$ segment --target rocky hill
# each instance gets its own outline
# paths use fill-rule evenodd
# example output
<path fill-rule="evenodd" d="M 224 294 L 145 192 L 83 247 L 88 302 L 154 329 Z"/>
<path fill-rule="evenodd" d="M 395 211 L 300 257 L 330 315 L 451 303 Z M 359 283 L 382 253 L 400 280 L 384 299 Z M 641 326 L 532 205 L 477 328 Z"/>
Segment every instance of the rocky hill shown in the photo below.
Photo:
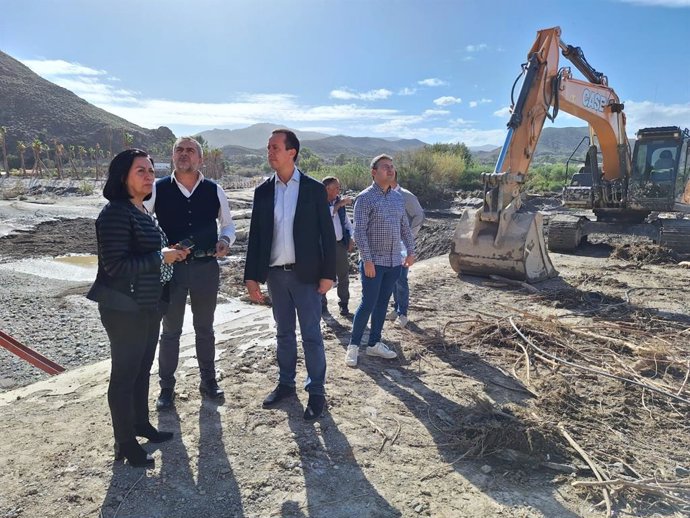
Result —
<path fill-rule="evenodd" d="M 285 127 L 280 125 L 269 123 L 258 123 L 245 128 L 236 129 L 232 130 L 228 129 L 216 129 L 203 131 L 197 134 L 205 139 L 211 147 L 222 148 L 229 146 L 235 146 L 255 150 L 259 149 L 263 150 L 273 130 Z M 315 140 L 321 139 L 330 136 L 322 133 L 307 131 L 301 131 L 293 128 L 288 128 L 295 132 L 300 141 Z"/>
<path fill-rule="evenodd" d="M 349 157 L 372 157 L 381 153 L 385 153 L 393 155 L 400 152 L 415 149 L 422 147 L 427 144 L 417 139 L 406 139 L 392 140 L 380 138 L 362 137 L 352 137 L 341 135 L 324 138 L 313 141 L 306 141 L 302 143 L 322 158 L 329 160 L 333 159 L 339 155 L 343 154 Z"/>
<path fill-rule="evenodd" d="M 0 125 L 7 129 L 7 149 L 10 154 L 16 154 L 16 143 L 21 140 L 28 145 L 36 138 L 49 145 L 55 139 L 66 146 L 70 145 L 92 147 L 98 143 L 103 150 L 112 149 L 115 153 L 122 148 L 123 131 L 133 136 L 133 145 L 149 149 L 159 146 L 169 146 L 174 135 L 170 129 L 163 127 L 153 130 L 140 127 L 89 103 L 68 90 L 40 77 L 24 65 L 7 54 L 0 51 Z"/>
<path fill-rule="evenodd" d="M 381 153 L 395 154 L 399 152 L 422 147 L 425 143 L 416 139 L 393 139 L 366 137 L 332 136 L 315 132 L 308 132 L 293 130 L 300 140 L 302 148 L 308 148 L 321 158 L 327 160 L 332 160 L 341 154 L 350 157 L 371 157 Z M 221 146 L 224 156 L 234 163 L 252 162 L 256 157 L 265 157 L 265 145 L 273 130 L 284 126 L 267 123 L 262 123 L 236 130 L 224 130 L 216 129 L 199 133 L 211 146 Z"/>
<path fill-rule="evenodd" d="M 589 135 L 587 127 L 568 127 L 564 128 L 548 127 L 543 129 L 535 151 L 533 162 L 534 164 L 564 162 L 569 158 L 583 138 Z M 479 150 L 473 151 L 473 156 L 478 163 L 485 164 L 495 164 L 502 148 L 499 146 L 492 150 Z M 588 143 L 586 142 L 579 148 L 577 156 L 582 157 L 586 151 Z"/>

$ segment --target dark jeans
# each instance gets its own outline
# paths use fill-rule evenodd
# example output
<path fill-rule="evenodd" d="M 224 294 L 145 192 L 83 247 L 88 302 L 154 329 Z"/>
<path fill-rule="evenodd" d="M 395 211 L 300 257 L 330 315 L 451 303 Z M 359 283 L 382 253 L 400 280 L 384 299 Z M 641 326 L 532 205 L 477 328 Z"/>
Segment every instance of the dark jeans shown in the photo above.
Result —
<path fill-rule="evenodd" d="M 158 340 L 161 316 L 158 310 L 122 311 L 99 307 L 101 320 L 109 338 L 111 351 L 111 371 L 108 392 L 108 401 L 111 412 L 115 441 L 121 443 L 135 439 L 135 425 L 144 425 L 149 422 L 148 401 L 150 373 Z"/>
<path fill-rule="evenodd" d="M 347 247 L 341 242 L 336 242 L 336 265 L 337 287 L 337 293 L 339 300 L 339 306 L 342 308 L 347 308 L 349 301 L 349 257 Z M 322 303 L 325 307 L 327 304 L 327 300 L 325 294 L 322 297 Z"/>
<path fill-rule="evenodd" d="M 320 327 L 321 315 L 321 297 L 315 284 L 306 284 L 300 281 L 294 271 L 287 271 L 277 268 L 270 268 L 267 283 L 272 303 L 273 314 L 277 329 L 277 358 L 279 369 L 279 383 L 290 386 L 295 386 L 297 358 L 296 317 L 298 318 L 302 338 L 305 362 L 308 376 L 305 385 L 305 390 L 314 395 L 325 395 L 326 356 Z"/>
<path fill-rule="evenodd" d="M 393 290 L 394 308 L 398 315 L 402 315 L 407 316 L 409 305 L 409 290 L 408 277 L 409 267 L 401 267 L 400 276 L 396 282 Z"/>
<path fill-rule="evenodd" d="M 354 315 L 352 332 L 350 344 L 360 345 L 363 333 L 370 316 L 371 322 L 368 345 L 374 345 L 381 340 L 381 335 L 388 305 L 394 285 L 400 275 L 401 266 L 389 267 L 375 265 L 376 274 L 374 278 L 365 277 L 363 262 L 360 261 L 359 269 L 362 286 L 362 300 Z"/>
<path fill-rule="evenodd" d="M 170 282 L 170 302 L 163 319 L 163 329 L 160 340 L 159 367 L 160 387 L 173 389 L 175 385 L 175 372 L 178 365 L 180 340 L 188 294 L 190 298 L 195 336 L 196 354 L 202 382 L 215 379 L 215 338 L 213 326 L 219 285 L 219 266 L 214 258 L 209 260 L 195 260 L 175 264 L 173 277 Z"/>

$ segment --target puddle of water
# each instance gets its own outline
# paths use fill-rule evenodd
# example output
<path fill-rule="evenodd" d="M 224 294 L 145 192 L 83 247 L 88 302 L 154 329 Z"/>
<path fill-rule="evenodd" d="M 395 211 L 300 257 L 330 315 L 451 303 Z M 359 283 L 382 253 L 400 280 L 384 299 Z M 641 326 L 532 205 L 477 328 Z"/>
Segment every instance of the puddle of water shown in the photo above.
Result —
<path fill-rule="evenodd" d="M 85 267 L 97 267 L 98 257 L 97 255 L 68 255 L 66 256 L 59 256 L 54 258 L 54 260 L 62 263 Z"/>
<path fill-rule="evenodd" d="M 79 282 L 89 282 L 95 279 L 97 271 L 97 261 L 96 256 L 65 256 L 56 258 L 34 258 L 0 264 L 0 269 L 27 274 L 50 279 L 74 281 Z"/>

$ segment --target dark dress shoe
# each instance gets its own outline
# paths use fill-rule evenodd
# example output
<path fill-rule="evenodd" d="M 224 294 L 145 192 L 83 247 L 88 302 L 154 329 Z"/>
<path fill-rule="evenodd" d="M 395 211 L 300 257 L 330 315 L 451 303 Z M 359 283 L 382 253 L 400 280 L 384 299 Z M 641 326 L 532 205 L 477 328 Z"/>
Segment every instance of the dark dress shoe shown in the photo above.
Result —
<path fill-rule="evenodd" d="M 172 407 L 175 396 L 174 389 L 170 388 L 163 388 L 156 402 L 156 409 L 160 411 L 161 410 L 168 409 Z"/>
<path fill-rule="evenodd" d="M 265 398 L 262 404 L 263 408 L 269 408 L 282 400 L 296 395 L 296 391 L 295 387 L 282 384 L 278 384 L 276 388 Z"/>
<path fill-rule="evenodd" d="M 114 448 L 115 458 L 116 462 L 125 458 L 132 467 L 152 467 L 155 465 L 155 461 L 139 444 L 135 439 L 121 443 L 116 443 Z"/>
<path fill-rule="evenodd" d="M 341 306 L 340 313 L 341 316 L 349 316 L 350 314 L 350 312 L 347 306 Z"/>
<path fill-rule="evenodd" d="M 304 417 L 305 421 L 310 421 L 315 420 L 321 417 L 326 406 L 326 400 L 325 396 L 312 394 L 309 397 L 307 406 L 305 410 Z"/>
<path fill-rule="evenodd" d="M 218 385 L 215 379 L 207 381 L 202 381 L 199 387 L 200 393 L 205 396 L 211 399 L 219 399 L 224 398 L 224 392 Z"/>
<path fill-rule="evenodd" d="M 149 423 L 144 424 L 146 425 L 139 425 L 135 426 L 135 435 L 139 437 L 143 437 L 147 439 L 152 443 L 161 443 L 169 440 L 173 438 L 173 433 L 169 432 L 159 431 Z"/>

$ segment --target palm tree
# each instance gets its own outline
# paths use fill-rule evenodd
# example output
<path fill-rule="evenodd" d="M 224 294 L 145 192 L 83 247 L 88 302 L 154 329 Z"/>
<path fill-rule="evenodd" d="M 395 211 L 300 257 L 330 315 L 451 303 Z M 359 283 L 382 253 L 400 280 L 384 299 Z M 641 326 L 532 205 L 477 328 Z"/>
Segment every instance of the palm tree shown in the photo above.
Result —
<path fill-rule="evenodd" d="M 7 153 L 6 144 L 6 136 L 7 132 L 6 127 L 0 125 L 0 145 L 2 150 L 3 156 L 3 163 L 4 169 L 9 175 L 9 169 Z"/>
<path fill-rule="evenodd" d="M 107 130 L 108 147 L 107 156 L 107 160 L 110 161 L 113 156 L 113 129 L 110 127 L 108 127 Z"/>
<path fill-rule="evenodd" d="M 74 145 L 70 145 L 68 148 L 68 158 L 70 166 L 71 171 L 75 178 L 79 178 L 79 173 L 76 164 L 76 149 Z"/>
<path fill-rule="evenodd" d="M 50 172 L 49 168 L 47 164 L 50 164 L 50 148 L 48 144 L 46 143 L 47 144 L 42 144 L 42 148 L 41 150 L 45 153 L 46 159 L 45 161 L 39 156 L 42 168 L 43 170 L 44 168 L 46 172 L 49 176 Z"/>
<path fill-rule="evenodd" d="M 131 148 L 133 144 L 134 140 L 134 136 L 126 131 L 127 130 L 123 129 L 122 138 L 123 136 L 123 150 Z"/>
<path fill-rule="evenodd" d="M 42 172 L 41 161 L 40 157 L 43 145 L 39 138 L 35 138 L 32 144 L 32 148 L 34 159 L 34 163 L 32 171 L 32 175 L 33 174 L 37 176 L 40 176 Z"/>
<path fill-rule="evenodd" d="M 99 180 L 100 172 L 100 161 L 106 158 L 105 155 L 105 151 L 101 148 L 99 143 L 96 143 L 95 147 L 96 149 L 96 178 L 97 182 Z"/>
<path fill-rule="evenodd" d="M 25 158 L 26 144 L 22 141 L 17 141 L 17 149 L 20 160 L 20 165 L 22 172 L 23 175 L 26 175 Z"/>
<path fill-rule="evenodd" d="M 85 174 L 85 166 L 84 159 L 87 154 L 87 149 L 83 146 L 78 146 L 78 151 L 80 163 L 81 171 L 82 174 Z"/>
<path fill-rule="evenodd" d="M 60 143 L 56 139 L 53 141 L 54 145 L 55 157 L 55 161 L 58 178 L 61 179 L 63 178 L 63 165 L 62 158 L 64 154 L 64 145 Z"/>

